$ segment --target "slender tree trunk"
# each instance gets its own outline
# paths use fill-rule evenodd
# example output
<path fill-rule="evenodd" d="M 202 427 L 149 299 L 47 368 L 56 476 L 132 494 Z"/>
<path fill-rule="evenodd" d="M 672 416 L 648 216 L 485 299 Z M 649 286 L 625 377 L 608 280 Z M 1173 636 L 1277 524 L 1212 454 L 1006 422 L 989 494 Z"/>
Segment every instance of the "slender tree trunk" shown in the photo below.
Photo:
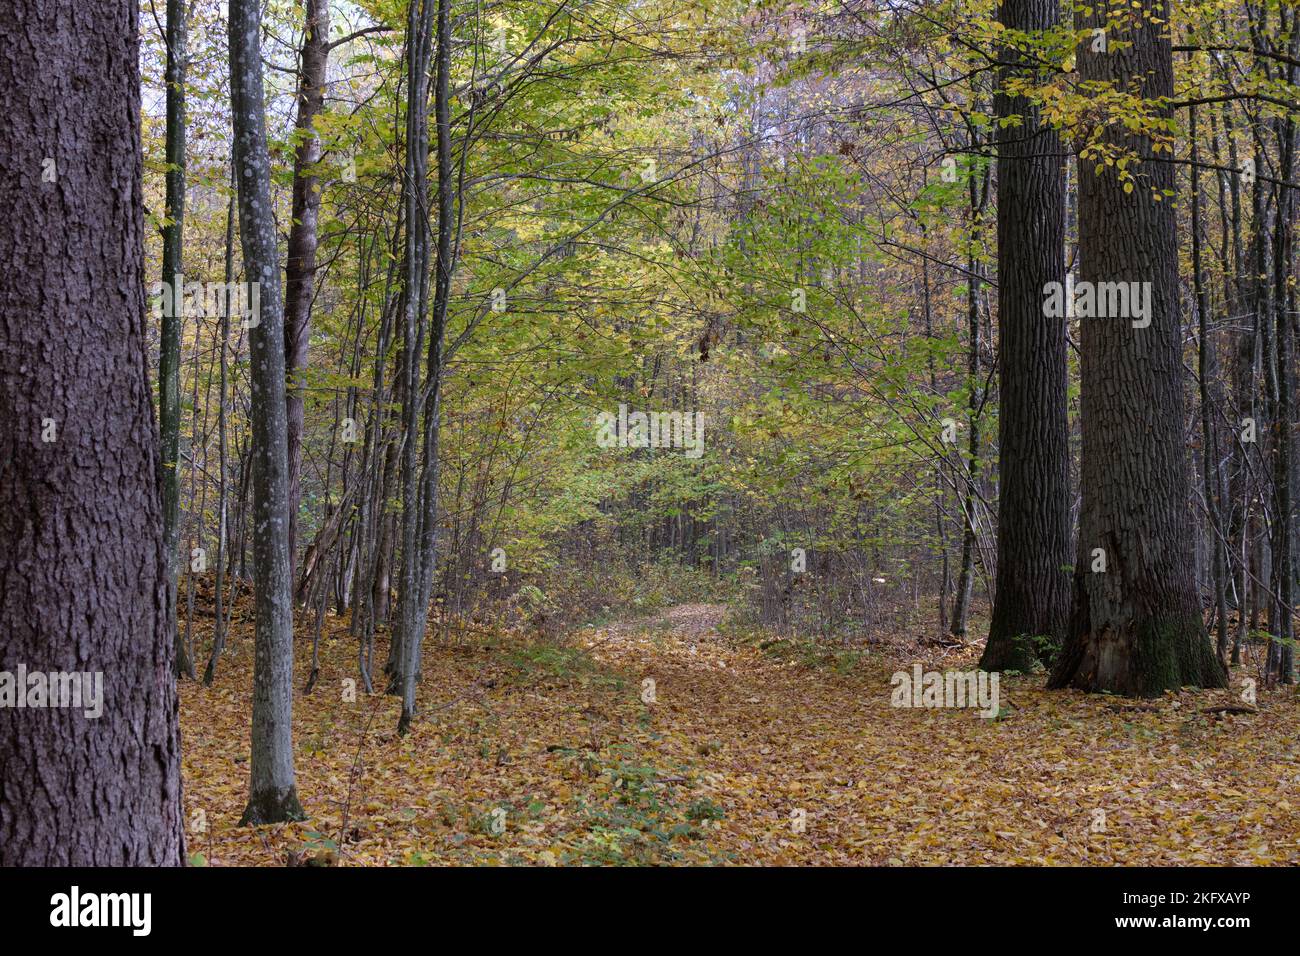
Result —
<path fill-rule="evenodd" d="M 399 731 L 405 734 L 413 717 L 415 686 L 418 677 L 417 650 L 423 636 L 427 611 L 423 601 L 420 523 L 423 512 L 420 498 L 422 487 L 418 457 L 422 418 L 426 405 L 420 368 L 427 326 L 426 314 L 429 262 L 429 218 L 427 180 L 429 67 L 432 60 L 434 0 L 412 0 L 407 27 L 408 97 L 405 173 L 406 236 L 404 253 L 402 373 L 403 431 L 401 459 L 402 516 L 401 527 L 402 553 L 400 570 L 399 623 L 390 651 L 388 692 L 401 697 L 403 702 Z"/>
<path fill-rule="evenodd" d="M 220 403 L 218 413 L 219 468 L 218 473 L 218 531 L 214 599 L 214 637 L 203 678 L 204 686 L 211 686 L 214 679 L 216 666 L 224 649 L 227 630 L 223 621 L 223 593 L 228 533 L 229 535 L 227 475 L 228 444 L 226 407 L 228 383 L 228 346 L 230 327 L 230 311 L 228 301 L 222 310 L 219 340 L 220 388 Z M 234 164 L 232 159 L 231 195 L 228 204 L 225 236 L 224 275 L 225 286 L 229 290 L 234 274 L 234 226 L 236 187 L 233 174 Z"/>
<path fill-rule="evenodd" d="M 206 439 L 211 377 L 210 368 L 202 406 L 199 397 L 199 371 L 201 323 L 196 322 L 191 368 L 191 430 L 189 464 L 189 510 L 186 523 L 186 542 L 181 562 L 186 566 L 186 614 L 181 645 L 190 664 L 189 679 L 195 679 L 194 668 L 195 651 L 193 639 L 193 622 L 196 586 L 195 549 L 203 556 L 202 565 L 206 566 L 206 551 L 204 547 L 204 516 L 206 512 L 207 482 L 200 491 L 198 483 L 198 446 L 204 448 L 204 471 L 208 466 Z M 203 410 L 202 422 L 199 415 L 200 406 Z"/>
<path fill-rule="evenodd" d="M 162 455 L 160 478 L 162 493 L 168 588 L 171 594 L 169 627 L 176 643 L 175 661 L 178 675 L 194 679 L 194 661 L 181 636 L 177 619 L 177 593 L 179 550 L 179 457 L 180 401 L 179 396 L 180 344 L 183 321 L 183 235 L 186 173 L 185 168 L 185 85 L 187 46 L 184 0 L 168 0 L 166 8 L 166 127 L 165 224 L 163 228 L 162 280 L 171 291 L 163 297 L 159 374 L 160 420 Z"/>
<path fill-rule="evenodd" d="M 383 564 L 386 560 L 386 539 L 381 532 L 386 523 L 386 465 L 381 465 L 389 456 L 386 449 L 391 448 L 387 428 L 385 359 L 390 345 L 393 312 L 389 293 L 393 272 L 390 265 L 377 339 L 370 410 L 366 432 L 365 479 L 367 492 L 363 498 L 359 522 L 362 530 L 362 564 L 368 573 L 366 578 L 359 571 L 356 585 L 357 603 L 350 625 L 350 632 L 358 641 L 358 668 L 365 693 L 373 693 L 372 662 L 378 597 L 377 592 Z"/>
<path fill-rule="evenodd" d="M 1253 420 L 1257 389 L 1256 361 L 1258 337 L 1252 334 L 1238 334 L 1232 343 L 1230 372 L 1232 376 L 1233 408 L 1236 414 L 1228 430 L 1228 466 L 1225 481 L 1227 501 L 1220 511 L 1220 522 L 1230 546 L 1236 541 L 1234 556 L 1238 563 L 1232 582 L 1237 619 L 1235 629 L 1228 634 L 1228 646 L 1215 649 L 1222 662 L 1239 664 L 1240 646 L 1245 634 L 1252 585 L 1248 549 L 1251 525 L 1251 445 L 1240 439 L 1247 418 Z M 1242 212 L 1239 175 L 1216 176 L 1219 201 L 1221 229 L 1221 263 L 1224 276 L 1225 313 L 1235 323 L 1247 301 L 1243 284 L 1244 255 L 1242 241 Z M 1220 155 L 1220 142 L 1226 140 L 1229 169 L 1238 170 L 1238 159 L 1231 115 L 1231 103 L 1222 105 L 1223 135 L 1221 140 L 1217 114 L 1211 113 L 1213 150 L 1216 158 Z"/>
<path fill-rule="evenodd" d="M 181 866 L 184 856 L 175 652 L 159 475 L 160 455 L 147 366 L 138 15 L 134 0 L 46 0 L 8 5 L 0 23 L 0 146 L 6 170 L 0 184 L 0 404 L 5 416 L 0 445 L 0 671 L 82 675 L 82 704 L 38 709 L 0 706 L 0 866 Z"/>
<path fill-rule="evenodd" d="M 1275 351 L 1277 392 L 1274 419 L 1274 568 L 1270 631 L 1277 641 L 1269 647 L 1268 676 L 1286 684 L 1293 683 L 1295 570 L 1294 561 L 1294 497 L 1296 452 L 1293 428 L 1295 405 L 1294 311 L 1295 295 L 1291 280 L 1294 251 L 1295 206 L 1293 190 L 1289 186 L 1278 185 L 1277 222 L 1274 230 L 1273 287 L 1276 347 Z M 1294 167 L 1296 128 L 1294 119 L 1274 120 L 1278 149 L 1279 177 L 1285 182 L 1290 181 Z M 1289 51 L 1294 57 L 1300 50 L 1294 35 Z M 1295 84 L 1295 68 L 1289 68 L 1288 83 Z M 1281 10 L 1283 28 L 1287 27 L 1286 10 Z M 1295 19 L 1292 15 L 1290 29 L 1295 30 Z"/>
<path fill-rule="evenodd" d="M 1214 421 L 1214 410 L 1220 406 L 1217 351 L 1210 335 L 1210 300 L 1203 273 L 1201 196 L 1197 112 L 1193 105 L 1190 118 L 1190 135 L 1192 146 L 1192 231 L 1194 300 L 1198 316 L 1198 353 L 1202 438 L 1202 474 L 1209 529 L 1208 539 L 1211 556 L 1212 586 L 1216 612 L 1217 628 L 1216 655 L 1222 665 L 1226 666 L 1228 650 L 1228 629 L 1226 592 L 1228 571 L 1226 531 L 1222 517 L 1224 493 L 1219 465 L 1219 433 Z"/>
<path fill-rule="evenodd" d="M 1043 649 L 1063 644 L 1069 611 L 1069 426 L 1067 410 L 1067 320 L 1043 315 L 1043 289 L 1050 283 L 1064 282 L 1065 194 L 1061 138 L 1029 100 L 1005 93 L 1006 80 L 1034 75 L 1026 55 L 1009 46 L 1000 53 L 1005 66 L 994 109 L 998 118 L 1020 117 L 1018 125 L 999 125 L 997 172 L 998 185 L 999 415 L 999 474 L 998 571 L 988 640 L 979 666 L 988 671 L 1031 668 Z M 1007 30 L 1037 34 L 1054 28 L 1059 21 L 1058 0 L 1003 0 L 999 19 Z"/>
<path fill-rule="evenodd" d="M 269 823 L 305 817 L 296 792 L 293 761 L 292 720 L 293 609 L 287 533 L 288 520 L 283 317 L 263 101 L 259 0 L 231 0 L 229 26 L 232 113 L 234 120 L 240 230 L 246 279 L 257 284 L 260 313 L 248 317 L 252 392 L 253 546 L 255 585 L 255 642 L 250 797 L 240 825 Z"/>
<path fill-rule="evenodd" d="M 306 0 L 304 35 L 300 66 L 295 133 L 297 140 L 294 161 L 291 220 L 287 245 L 284 335 L 285 362 L 289 385 L 286 393 L 289 508 L 289 550 L 291 570 L 296 560 L 298 511 L 301 494 L 301 446 L 304 423 L 303 373 L 308 364 L 312 299 L 314 294 L 320 199 L 320 181 L 316 170 L 321 158 L 321 143 L 314 124 L 324 105 L 329 49 L 329 0 Z"/>
<path fill-rule="evenodd" d="M 1238 272 L 1242 279 L 1241 300 L 1250 304 L 1252 318 L 1247 396 L 1243 401 L 1243 428 L 1249 420 L 1256 440 L 1243 446 L 1245 464 L 1254 459 L 1261 477 L 1265 474 L 1267 461 L 1261 447 L 1269 427 L 1268 422 L 1273 403 L 1272 398 L 1270 295 L 1266 276 L 1269 268 L 1268 209 L 1264 199 L 1265 183 L 1257 178 L 1251 190 L 1251 232 L 1249 249 Z M 1267 486 L 1253 480 L 1248 467 L 1242 481 L 1245 516 L 1243 535 L 1243 580 L 1249 582 L 1247 606 L 1242 609 L 1230 661 L 1233 666 L 1241 664 L 1241 649 L 1252 633 L 1259 630 L 1259 609 L 1270 588 L 1266 568 L 1270 566 L 1267 535 L 1254 530 L 1265 524 L 1266 509 L 1262 508 L 1252 521 L 1251 510 L 1256 501 L 1262 506 Z M 1231 186 L 1239 194 L 1238 177 L 1233 176 Z M 1235 147 L 1230 144 L 1230 155 L 1236 169 Z"/>
<path fill-rule="evenodd" d="M 961 560 L 954 600 L 950 632 L 954 636 L 965 640 L 974 580 L 977 539 L 976 509 L 979 503 L 977 492 L 981 473 L 981 413 L 984 399 L 981 356 L 982 342 L 980 296 L 982 291 L 981 274 L 982 264 L 977 254 L 983 240 L 983 220 L 988 194 L 988 171 L 986 166 L 979 177 L 972 171 L 968 183 L 971 230 L 969 241 L 967 300 L 968 328 L 968 373 L 970 393 L 968 408 L 968 465 L 965 488 L 962 499 L 963 529 Z M 972 148 L 978 148 L 979 144 L 972 136 Z"/>
<path fill-rule="evenodd" d="M 421 589 L 420 594 L 421 617 L 418 637 L 413 648 L 414 668 L 407 673 L 419 673 L 425 624 L 433 595 L 432 589 L 437 557 L 437 539 L 442 360 L 443 339 L 451 293 L 451 280 L 455 267 L 456 182 L 457 171 L 452 158 L 450 102 L 451 52 L 450 0 L 437 0 L 435 99 L 437 174 L 437 241 L 434 275 L 435 288 L 426 362 L 426 389 L 428 393 L 424 422 L 420 532 Z M 403 702 L 404 727 L 414 711 L 414 683 L 408 680 Z"/>
<path fill-rule="evenodd" d="M 1126 183 L 1114 167 L 1100 166 L 1096 154 L 1080 155 L 1079 212 L 1081 283 L 1150 282 L 1148 326 L 1134 327 L 1133 303 L 1117 317 L 1082 317 L 1082 505 L 1072 613 L 1067 642 L 1049 685 L 1149 697 L 1184 686 L 1221 687 L 1227 680 L 1207 637 L 1194 575 L 1188 467 L 1183 429 L 1182 320 L 1178 282 L 1175 204 L 1161 193 L 1174 187 L 1173 165 L 1160 161 L 1149 139 L 1111 126 L 1103 132 L 1103 146 L 1132 151 L 1141 162 L 1135 181 Z M 1144 0 L 1109 28 L 1109 50 L 1094 53 L 1090 37 L 1078 48 L 1081 78 L 1137 90 L 1154 112 L 1165 110 L 1149 101 L 1173 96 L 1172 55 L 1167 30 L 1170 10 L 1163 0 Z M 1106 11 L 1082 17 L 1084 30 L 1107 28 Z"/>

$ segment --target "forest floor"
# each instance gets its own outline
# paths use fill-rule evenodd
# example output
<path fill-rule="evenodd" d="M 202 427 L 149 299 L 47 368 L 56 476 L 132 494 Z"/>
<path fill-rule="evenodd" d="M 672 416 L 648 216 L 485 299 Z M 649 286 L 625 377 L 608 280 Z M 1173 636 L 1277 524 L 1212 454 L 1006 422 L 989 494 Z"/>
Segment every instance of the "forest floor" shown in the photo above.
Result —
<path fill-rule="evenodd" d="M 972 668 L 977 649 L 928 647 L 904 657 L 887 651 L 833 652 L 743 633 L 725 625 L 722 605 L 681 605 L 650 616 L 585 629 L 566 641 L 507 634 L 428 642 L 420 691 L 422 711 L 410 735 L 397 736 L 397 699 L 342 690 L 357 671 L 345 620 L 326 617 L 319 684 L 304 697 L 311 645 L 299 640 L 294 722 L 298 790 L 310 821 L 252 829 L 236 827 L 247 792 L 252 648 L 251 623 L 237 623 L 213 688 L 183 681 L 181 695 L 185 798 L 191 860 L 212 865 L 571 864 L 627 863 L 848 864 L 1300 864 L 1300 724 L 1293 690 L 1260 691 L 1256 713 L 1220 715 L 1203 709 L 1238 702 L 1236 692 L 1185 692 L 1142 703 L 1074 692 L 1046 692 L 1042 675 L 1003 676 L 999 717 L 982 719 L 974 710 L 892 708 L 890 677 L 897 670 Z"/>

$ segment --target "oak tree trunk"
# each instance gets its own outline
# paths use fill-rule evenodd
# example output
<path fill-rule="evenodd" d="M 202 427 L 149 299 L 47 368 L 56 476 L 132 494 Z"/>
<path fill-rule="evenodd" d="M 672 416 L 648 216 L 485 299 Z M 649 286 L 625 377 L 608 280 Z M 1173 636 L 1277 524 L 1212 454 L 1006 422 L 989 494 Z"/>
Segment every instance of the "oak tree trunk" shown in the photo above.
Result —
<path fill-rule="evenodd" d="M 988 640 L 979 666 L 988 671 L 1029 670 L 1045 649 L 1058 648 L 1064 640 L 1069 608 L 1069 465 L 1067 395 L 1067 320 L 1043 316 L 1042 291 L 1048 283 L 1064 281 L 1065 201 L 1062 146 L 1058 132 L 1042 120 L 1038 108 L 1028 98 L 1007 92 L 1008 80 L 1033 77 L 1032 53 L 1009 46 L 1002 50 L 1003 69 L 994 111 L 999 118 L 1019 117 L 1019 123 L 999 126 L 997 172 L 998 187 L 999 413 L 999 474 L 998 571 Z M 1036 34 L 1053 29 L 1059 21 L 1058 0 L 1003 0 L 999 19 L 1007 30 Z"/>
<path fill-rule="evenodd" d="M 1102 133 L 1100 150 L 1129 151 L 1140 160 L 1130 180 L 1102 164 L 1096 150 L 1081 155 L 1079 165 L 1080 283 L 1150 282 L 1149 326 L 1130 316 L 1081 317 L 1082 499 L 1073 606 L 1067 642 L 1049 685 L 1150 697 L 1181 686 L 1224 687 L 1227 678 L 1208 640 L 1195 580 L 1188 463 L 1182 425 L 1184 408 L 1181 304 L 1179 294 L 1173 166 L 1156 153 L 1150 136 L 1120 132 L 1118 120 Z M 1173 94 L 1168 4 L 1144 0 L 1110 28 L 1108 49 L 1095 52 L 1091 35 L 1080 45 L 1079 62 L 1083 82 L 1107 82 L 1138 92 L 1153 116 L 1166 119 L 1168 108 L 1150 101 Z M 1106 28 L 1105 13 L 1094 13 L 1082 22 L 1085 30 Z"/>

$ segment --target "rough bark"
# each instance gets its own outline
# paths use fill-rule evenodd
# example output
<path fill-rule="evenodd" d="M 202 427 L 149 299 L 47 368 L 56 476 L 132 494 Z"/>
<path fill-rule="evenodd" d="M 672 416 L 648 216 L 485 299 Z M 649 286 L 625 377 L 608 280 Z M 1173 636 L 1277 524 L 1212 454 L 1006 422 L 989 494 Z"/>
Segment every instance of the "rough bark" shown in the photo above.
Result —
<path fill-rule="evenodd" d="M 1019 125 L 999 126 L 998 150 L 999 450 L 998 570 L 988 641 L 979 666 L 990 671 L 1031 669 L 1043 648 L 1063 643 L 1069 611 L 1069 466 L 1067 392 L 1067 326 L 1065 320 L 1044 317 L 1041 297 L 1047 283 L 1064 281 L 1065 201 L 1062 148 L 1058 132 L 1040 119 L 1039 110 L 1026 98 L 1006 93 L 1007 80 L 1026 75 L 1027 52 L 1005 47 L 1000 59 L 1016 65 L 1004 68 L 994 108 L 998 118 L 1020 117 Z M 1058 0 L 1003 0 L 999 19 L 1008 30 L 1032 32 L 1050 30 L 1059 22 Z"/>
<path fill-rule="evenodd" d="M 231 0 L 229 26 L 232 111 L 235 131 L 234 160 L 237 172 L 239 222 L 246 280 L 259 283 L 260 315 L 249 318 L 253 488 L 253 556 L 255 583 L 255 662 L 252 716 L 250 797 L 240 825 L 267 823 L 304 817 L 295 786 L 292 734 L 292 586 L 288 548 L 287 457 L 282 305 L 274 218 L 270 192 L 270 163 L 266 138 L 260 46 L 260 3 L 256 0 Z"/>
<path fill-rule="evenodd" d="M 157 480 L 160 458 L 147 363 L 137 3 L 109 0 L 88 5 L 67 0 L 10 4 L 0 22 L 0 150 L 7 171 L 0 181 L 0 401 L 5 422 L 0 441 L 0 671 L 102 673 L 102 715 L 89 719 L 82 708 L 0 709 L 0 865 L 180 865 L 184 861 L 178 716 L 161 500 Z"/>
<path fill-rule="evenodd" d="M 1160 193 L 1174 188 L 1174 166 L 1158 160 L 1148 137 L 1120 132 L 1123 124 L 1113 123 L 1102 134 L 1105 144 L 1131 151 L 1142 161 L 1129 191 L 1114 167 L 1099 167 L 1095 157 L 1081 157 L 1079 179 L 1080 282 L 1151 282 L 1150 325 L 1137 329 L 1129 318 L 1082 318 L 1081 405 L 1082 448 L 1080 533 L 1074 583 L 1074 602 L 1066 645 L 1049 685 L 1149 697 L 1181 686 L 1220 687 L 1227 680 L 1208 640 L 1194 576 L 1189 473 L 1182 423 L 1184 404 L 1181 301 L 1179 296 L 1175 204 Z M 1086 40 L 1079 51 L 1082 80 L 1109 82 L 1138 91 L 1157 116 L 1166 110 L 1148 101 L 1173 95 L 1173 80 L 1167 3 L 1146 0 L 1112 30 L 1109 51 L 1094 53 Z M 1082 22 L 1085 29 L 1107 26 L 1096 12 Z M 1094 549 L 1103 549 L 1106 571 L 1094 571 Z M 1115 38 L 1133 44 L 1120 50 Z"/>

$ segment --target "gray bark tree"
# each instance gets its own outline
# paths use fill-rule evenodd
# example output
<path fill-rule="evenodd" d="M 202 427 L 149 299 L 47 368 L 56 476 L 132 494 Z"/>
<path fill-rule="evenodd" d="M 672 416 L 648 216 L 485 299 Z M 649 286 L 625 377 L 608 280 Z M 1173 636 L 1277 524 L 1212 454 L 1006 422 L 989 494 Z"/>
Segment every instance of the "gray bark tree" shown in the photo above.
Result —
<path fill-rule="evenodd" d="M 255 663 L 251 735 L 250 794 L 240 825 L 266 823 L 305 818 L 295 786 L 292 734 L 293 656 L 291 567 L 289 562 L 285 383 L 283 317 L 274 213 L 270 193 L 270 166 L 263 105 L 263 76 L 260 46 L 260 0 L 231 0 L 229 7 L 229 36 L 232 108 L 240 235 L 247 282 L 258 284 L 259 313 L 249 317 L 253 490 L 253 556 L 255 583 Z"/>

